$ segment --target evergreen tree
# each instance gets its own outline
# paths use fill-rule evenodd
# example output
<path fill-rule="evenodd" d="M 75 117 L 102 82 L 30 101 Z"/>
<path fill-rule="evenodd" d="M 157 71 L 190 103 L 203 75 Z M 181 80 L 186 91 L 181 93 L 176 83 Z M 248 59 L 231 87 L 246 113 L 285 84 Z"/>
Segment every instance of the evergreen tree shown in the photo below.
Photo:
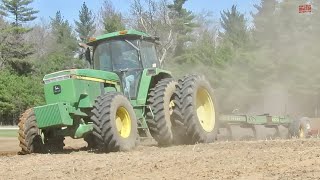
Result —
<path fill-rule="evenodd" d="M 273 43 L 277 39 L 276 34 L 277 36 L 277 17 L 275 16 L 276 12 L 276 8 L 278 4 L 277 0 L 261 0 L 261 3 L 258 5 L 254 5 L 255 9 L 256 7 L 257 13 L 255 14 L 251 14 L 253 18 L 254 27 L 253 36 L 258 46 L 267 46 L 272 47 Z"/>
<path fill-rule="evenodd" d="M 36 76 L 19 76 L 7 70 L 2 70 L 0 73 L 0 124 L 2 119 L 3 124 L 8 124 L 12 125 L 16 124 L 16 120 L 18 119 L 20 114 L 26 109 L 35 106 L 44 104 L 44 96 L 42 86 L 42 77 Z"/>
<path fill-rule="evenodd" d="M 34 8 L 27 7 L 34 1 L 32 0 L 1 0 L 2 5 L 0 7 L 0 14 L 10 18 L 14 19 L 14 23 L 12 23 L 16 26 L 20 26 L 23 22 L 24 23 L 35 20 L 36 18 L 35 14 L 36 15 L 39 11 L 32 9 Z"/>
<path fill-rule="evenodd" d="M 79 13 L 79 21 L 75 21 L 76 28 L 75 30 L 79 35 L 79 36 L 82 41 L 86 41 L 89 37 L 93 35 L 96 29 L 94 22 L 95 19 L 91 10 L 89 10 L 87 6 L 84 2 Z"/>
<path fill-rule="evenodd" d="M 246 24 L 246 20 L 243 14 L 238 11 L 236 5 L 232 5 L 231 10 L 223 11 L 221 14 L 221 18 L 220 22 L 222 29 L 223 27 L 224 32 L 221 33 L 220 36 L 222 38 L 226 41 L 230 42 L 233 46 L 235 48 L 239 48 L 244 47 L 249 40 L 249 36 Z"/>
<path fill-rule="evenodd" d="M 176 46 L 174 52 L 174 56 L 178 56 L 182 54 L 184 51 L 185 47 L 185 43 L 193 40 L 192 36 L 190 34 L 193 30 L 194 28 L 198 26 L 198 25 L 193 22 L 195 16 L 192 12 L 187 10 L 188 9 L 183 8 L 183 6 L 187 0 L 174 0 L 174 4 L 168 5 L 170 12 L 169 16 L 173 21 L 172 23 L 174 32 L 177 34 L 176 41 Z"/>
<path fill-rule="evenodd" d="M 63 18 L 60 11 L 57 11 L 55 17 L 51 18 L 51 23 L 52 33 L 56 40 L 56 41 L 60 46 L 63 50 L 63 51 L 67 53 L 71 53 L 76 50 L 77 46 L 76 39 L 71 27 L 68 21 L 63 19 Z"/>
<path fill-rule="evenodd" d="M 110 17 L 105 17 L 104 20 L 103 24 L 104 24 L 105 33 L 107 33 L 123 30 L 125 29 L 125 26 L 122 21 L 122 17 L 121 13 L 116 13 L 109 16 Z"/>
<path fill-rule="evenodd" d="M 84 68 L 84 62 L 74 57 L 77 53 L 78 47 L 76 38 L 68 21 L 64 19 L 59 11 L 57 11 L 55 17 L 51 18 L 51 32 L 53 37 L 56 40 L 52 42 L 51 47 L 51 51 L 45 59 L 43 59 L 43 62 L 40 62 L 36 65 L 41 73 L 44 74 L 65 69 L 76 68 Z"/>
<path fill-rule="evenodd" d="M 258 4 L 254 5 L 257 11 L 256 15 L 252 13 L 251 14 L 253 18 L 254 27 L 252 31 L 255 48 L 254 46 L 251 51 L 254 50 L 256 59 L 254 63 L 253 63 L 255 67 L 252 76 L 257 77 L 254 81 L 256 82 L 260 81 L 258 85 L 262 87 L 267 86 L 272 82 L 276 75 L 274 72 L 276 67 L 275 61 L 277 57 L 275 53 L 278 51 L 274 48 L 277 43 L 279 32 L 278 26 L 279 22 L 278 12 L 277 9 L 279 5 L 278 1 L 274 0 L 263 0 Z"/>
<path fill-rule="evenodd" d="M 3 63 L 6 67 L 11 69 L 19 74 L 25 74 L 31 72 L 32 68 L 32 63 L 26 59 L 33 54 L 34 50 L 33 49 L 32 44 L 26 42 L 23 35 L 27 33 L 30 29 L 22 27 L 23 23 L 29 22 L 35 19 L 37 11 L 27 6 L 34 1 L 32 0 L 0 0 L 0 14 L 10 19 L 14 19 L 12 23 L 2 28 L 0 34 L 2 34 L 4 38 L 1 44 L 0 52 Z"/>
<path fill-rule="evenodd" d="M 121 12 L 116 11 L 111 1 L 109 0 L 105 0 L 102 7 L 100 11 L 102 24 L 103 24 L 104 32 L 107 33 L 123 30 L 125 29 L 125 25 L 123 21 L 123 18 Z"/>

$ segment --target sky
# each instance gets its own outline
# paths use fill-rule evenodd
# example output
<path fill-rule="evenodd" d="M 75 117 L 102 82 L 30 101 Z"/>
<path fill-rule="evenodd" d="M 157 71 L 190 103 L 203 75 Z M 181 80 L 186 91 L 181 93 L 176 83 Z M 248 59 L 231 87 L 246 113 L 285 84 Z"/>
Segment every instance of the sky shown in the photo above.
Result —
<path fill-rule="evenodd" d="M 47 20 L 51 17 L 54 17 L 56 12 L 60 10 L 63 17 L 73 24 L 75 19 L 77 21 L 79 11 L 83 2 L 85 2 L 89 8 L 95 12 L 99 10 L 104 0 L 34 0 L 32 7 L 40 11 L 38 15 L 39 19 L 43 18 L 43 19 Z M 255 10 L 252 4 L 259 4 L 260 0 L 188 0 L 184 6 L 186 8 L 196 13 L 198 13 L 204 10 L 211 11 L 215 19 L 219 19 L 221 10 L 230 9 L 233 4 L 237 5 L 239 11 L 244 12 L 250 21 L 250 13 Z M 129 13 L 130 4 L 130 0 L 111 0 L 116 9 L 121 11 L 122 13 L 127 14 Z"/>

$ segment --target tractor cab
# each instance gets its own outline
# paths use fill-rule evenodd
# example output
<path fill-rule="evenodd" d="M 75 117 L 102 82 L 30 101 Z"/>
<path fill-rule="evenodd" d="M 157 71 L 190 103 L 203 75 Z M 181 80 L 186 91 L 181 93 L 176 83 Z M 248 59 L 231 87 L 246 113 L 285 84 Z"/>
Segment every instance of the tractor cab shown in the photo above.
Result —
<path fill-rule="evenodd" d="M 156 68 L 160 67 L 159 61 L 157 57 L 155 45 L 155 41 L 156 39 L 144 33 L 133 30 L 126 30 L 107 34 L 100 36 L 96 38 L 91 38 L 88 45 L 93 47 L 93 56 L 89 59 L 92 64 L 94 69 L 112 72 L 114 72 L 119 75 L 122 85 L 124 94 L 130 99 L 136 99 L 140 81 L 142 74 L 143 70 L 149 68 Z"/>

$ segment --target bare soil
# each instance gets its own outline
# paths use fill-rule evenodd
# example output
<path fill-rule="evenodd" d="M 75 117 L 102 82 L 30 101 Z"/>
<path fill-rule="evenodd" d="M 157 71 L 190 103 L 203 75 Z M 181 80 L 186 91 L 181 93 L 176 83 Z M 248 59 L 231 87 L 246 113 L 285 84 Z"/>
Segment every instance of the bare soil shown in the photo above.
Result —
<path fill-rule="evenodd" d="M 0 139 L 0 179 L 114 179 L 226 179 L 295 179 L 320 179 L 320 139 L 296 140 L 276 140 L 244 141 L 231 141 L 217 142 L 210 144 L 201 144 L 186 146 L 178 146 L 163 148 L 156 147 L 153 143 L 145 143 L 139 146 L 134 150 L 129 152 L 125 152 L 102 154 L 97 154 L 85 151 L 79 151 L 80 148 L 86 145 L 83 141 L 77 141 L 66 139 L 66 150 L 60 154 L 47 154 L 15 155 L 19 149 L 17 140 L 10 138 Z"/>

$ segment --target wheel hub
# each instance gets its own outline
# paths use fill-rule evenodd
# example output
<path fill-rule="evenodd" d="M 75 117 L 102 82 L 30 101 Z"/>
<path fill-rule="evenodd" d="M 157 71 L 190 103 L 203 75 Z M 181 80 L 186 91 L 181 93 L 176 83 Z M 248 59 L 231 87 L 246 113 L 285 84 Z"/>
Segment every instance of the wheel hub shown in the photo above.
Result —
<path fill-rule="evenodd" d="M 117 130 L 121 137 L 125 138 L 129 137 L 129 136 L 131 132 L 131 120 L 130 116 L 128 112 L 124 107 L 119 107 L 116 113 L 116 119 L 115 117 L 116 122 L 116 126 Z"/>
<path fill-rule="evenodd" d="M 304 134 L 304 129 L 301 125 L 299 128 L 299 138 L 304 138 L 305 134 L 304 136 L 305 132 Z"/>
<path fill-rule="evenodd" d="M 215 125 L 215 110 L 213 102 L 211 97 L 207 90 L 205 88 L 201 88 L 197 91 L 196 98 L 196 107 L 198 119 L 202 127 L 206 132 L 210 132 L 214 129 Z"/>
<path fill-rule="evenodd" d="M 175 105 L 173 100 L 171 100 L 169 104 L 169 112 L 171 116 L 173 112 L 173 109 Z"/>

